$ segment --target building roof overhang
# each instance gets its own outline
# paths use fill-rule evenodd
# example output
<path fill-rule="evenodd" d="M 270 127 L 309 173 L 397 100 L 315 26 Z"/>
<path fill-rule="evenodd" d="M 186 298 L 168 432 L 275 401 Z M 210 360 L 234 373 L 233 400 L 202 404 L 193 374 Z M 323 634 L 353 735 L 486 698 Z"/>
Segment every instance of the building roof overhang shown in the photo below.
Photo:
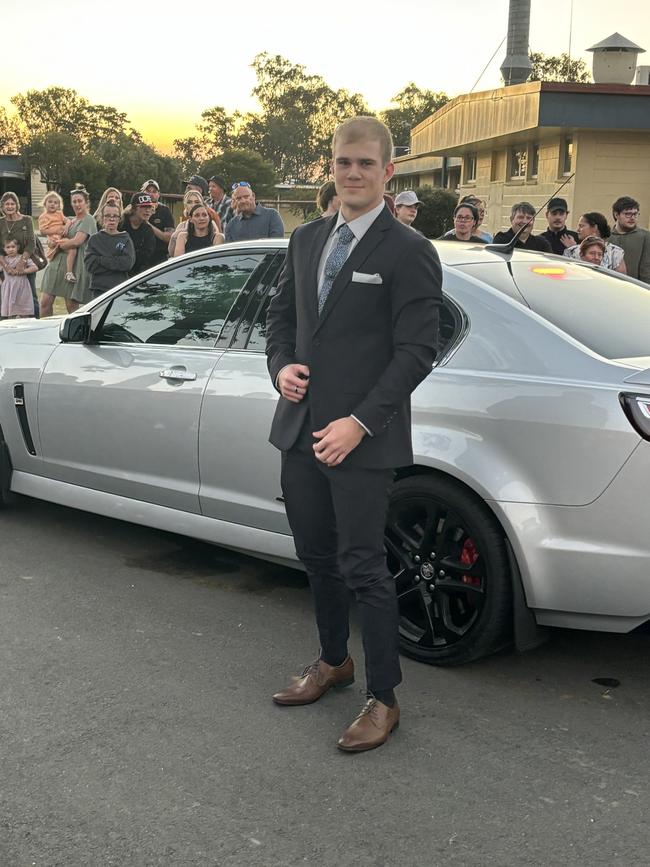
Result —
<path fill-rule="evenodd" d="M 543 138 L 561 131 L 583 129 L 650 130 L 650 85 L 588 84 L 546 82 L 527 82 L 490 91 L 459 95 L 413 129 L 411 135 L 411 159 L 425 153 L 441 156 L 460 156 L 469 150 L 527 140 L 534 130 L 537 138 Z"/>

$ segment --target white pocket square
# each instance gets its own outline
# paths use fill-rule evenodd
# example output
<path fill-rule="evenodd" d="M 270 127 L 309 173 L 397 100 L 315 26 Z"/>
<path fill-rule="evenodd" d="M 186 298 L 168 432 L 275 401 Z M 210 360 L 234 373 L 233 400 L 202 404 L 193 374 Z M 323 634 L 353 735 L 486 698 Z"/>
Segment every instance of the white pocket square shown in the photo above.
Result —
<path fill-rule="evenodd" d="M 358 272 L 354 271 L 352 275 L 351 282 L 356 282 L 368 284 L 374 284 L 378 285 L 383 283 L 382 276 L 378 273 L 373 274 Z"/>

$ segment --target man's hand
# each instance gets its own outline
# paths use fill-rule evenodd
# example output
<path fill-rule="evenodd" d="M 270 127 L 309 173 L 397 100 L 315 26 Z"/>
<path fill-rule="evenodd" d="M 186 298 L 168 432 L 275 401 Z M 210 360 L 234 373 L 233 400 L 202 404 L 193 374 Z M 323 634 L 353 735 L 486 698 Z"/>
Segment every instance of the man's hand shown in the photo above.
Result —
<path fill-rule="evenodd" d="M 304 398 L 308 388 L 310 371 L 306 365 L 298 364 L 291 364 L 286 366 L 280 371 L 277 382 L 278 388 L 282 396 L 291 402 L 298 403 Z"/>
<path fill-rule="evenodd" d="M 319 440 L 313 447 L 316 458 L 330 467 L 340 464 L 354 448 L 356 448 L 367 432 L 353 417 L 349 416 L 332 421 L 322 430 L 313 432 L 313 436 Z"/>
<path fill-rule="evenodd" d="M 25 261 L 21 256 L 15 266 L 15 274 L 19 275 L 23 275 L 25 270 L 26 262 Z"/>

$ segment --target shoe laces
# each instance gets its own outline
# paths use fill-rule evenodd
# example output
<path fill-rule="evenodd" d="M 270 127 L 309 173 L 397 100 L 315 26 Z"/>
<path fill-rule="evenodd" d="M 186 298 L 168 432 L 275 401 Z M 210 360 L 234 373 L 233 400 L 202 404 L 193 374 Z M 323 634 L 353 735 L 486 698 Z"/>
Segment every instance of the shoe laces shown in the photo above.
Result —
<path fill-rule="evenodd" d="M 301 677 L 312 676 L 316 679 L 318 679 L 319 672 L 320 668 L 320 659 L 317 659 L 312 662 L 306 666 L 302 673 Z"/>

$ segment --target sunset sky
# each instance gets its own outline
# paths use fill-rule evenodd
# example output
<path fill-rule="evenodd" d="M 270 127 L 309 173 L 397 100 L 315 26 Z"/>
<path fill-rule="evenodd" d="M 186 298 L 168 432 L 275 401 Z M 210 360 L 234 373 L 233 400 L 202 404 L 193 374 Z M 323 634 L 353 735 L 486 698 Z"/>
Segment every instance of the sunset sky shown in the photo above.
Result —
<path fill-rule="evenodd" d="M 170 152 L 173 139 L 190 135 L 203 110 L 215 105 L 248 111 L 256 107 L 250 94 L 255 78 L 249 64 L 259 51 L 279 54 L 324 77 L 329 85 L 362 93 L 374 110 L 387 107 L 391 96 L 412 80 L 421 87 L 445 91 L 451 96 L 470 90 L 506 33 L 508 0 L 467 0 L 454 3 L 431 0 L 317 5 L 302 1 L 218 3 L 202 1 L 169 4 L 147 0 L 118 5 L 76 0 L 57 5 L 45 0 L 29 1 L 30 39 L 4 38 L 0 103 L 10 109 L 9 99 L 14 93 L 55 84 L 75 89 L 94 103 L 108 104 L 128 113 L 131 123 L 156 147 Z M 572 56 L 592 57 L 583 50 L 617 30 L 649 51 L 638 62 L 650 65 L 650 17 L 645 3 L 612 4 L 611 0 L 574 0 Z M 556 55 L 568 49 L 571 0 L 532 0 L 531 49 Z M 4 34 L 24 33 L 24 10 L 14 2 L 3 11 Z M 505 54 L 505 44 L 498 52 L 476 89 L 500 86 L 499 67 Z M 42 33 L 42 49 L 37 48 Z"/>

